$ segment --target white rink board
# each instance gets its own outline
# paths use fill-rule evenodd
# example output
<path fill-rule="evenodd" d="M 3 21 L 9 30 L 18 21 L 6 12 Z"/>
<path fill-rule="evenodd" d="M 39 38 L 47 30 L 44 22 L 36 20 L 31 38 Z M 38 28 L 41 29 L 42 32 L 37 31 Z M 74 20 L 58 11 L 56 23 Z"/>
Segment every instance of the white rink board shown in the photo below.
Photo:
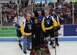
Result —
<path fill-rule="evenodd" d="M 64 36 L 63 32 L 63 28 L 64 30 L 63 25 L 61 25 L 61 27 L 59 31 L 58 30 L 59 36 L 60 37 L 64 37 L 63 34 Z"/>

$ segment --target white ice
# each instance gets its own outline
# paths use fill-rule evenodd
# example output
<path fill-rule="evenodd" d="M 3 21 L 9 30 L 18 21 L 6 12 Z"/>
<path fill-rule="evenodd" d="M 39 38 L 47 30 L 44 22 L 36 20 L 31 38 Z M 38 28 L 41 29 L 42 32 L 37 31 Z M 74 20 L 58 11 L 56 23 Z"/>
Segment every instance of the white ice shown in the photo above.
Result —
<path fill-rule="evenodd" d="M 0 55 L 24 55 L 22 51 L 18 46 L 18 43 L 16 42 L 0 42 Z M 64 41 L 60 42 L 59 41 L 60 45 L 61 46 L 57 47 L 57 55 L 77 55 L 77 41 L 71 41 L 73 42 L 67 41 L 62 42 Z M 55 55 L 55 51 L 50 45 L 49 47 L 51 54 L 51 55 Z M 30 52 L 28 50 L 26 55 L 30 55 Z"/>

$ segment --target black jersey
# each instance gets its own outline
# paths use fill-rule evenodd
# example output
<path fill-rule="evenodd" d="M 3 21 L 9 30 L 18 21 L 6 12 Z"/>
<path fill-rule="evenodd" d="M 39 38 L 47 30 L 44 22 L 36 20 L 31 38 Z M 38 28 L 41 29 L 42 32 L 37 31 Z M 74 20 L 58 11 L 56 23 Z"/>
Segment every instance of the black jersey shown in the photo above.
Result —
<path fill-rule="evenodd" d="M 24 32 L 30 33 L 32 30 L 32 21 L 26 21 L 25 25 Z"/>
<path fill-rule="evenodd" d="M 53 26 L 52 16 L 51 18 L 49 15 L 48 19 L 46 16 L 44 19 L 44 23 L 45 27 L 48 27 Z"/>
<path fill-rule="evenodd" d="M 36 35 L 40 34 L 42 30 L 40 22 L 36 24 L 33 24 L 33 34 L 37 34 Z"/>

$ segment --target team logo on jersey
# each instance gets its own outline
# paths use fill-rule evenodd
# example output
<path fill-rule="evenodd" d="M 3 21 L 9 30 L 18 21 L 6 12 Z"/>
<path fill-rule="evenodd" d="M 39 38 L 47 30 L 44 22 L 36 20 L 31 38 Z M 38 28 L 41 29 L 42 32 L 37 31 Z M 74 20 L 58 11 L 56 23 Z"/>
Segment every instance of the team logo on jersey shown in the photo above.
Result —
<path fill-rule="evenodd" d="M 50 24 L 50 20 L 46 20 L 46 23 L 49 24 Z"/>
<path fill-rule="evenodd" d="M 32 25 L 30 24 L 28 24 L 28 28 L 31 30 L 32 29 Z"/>

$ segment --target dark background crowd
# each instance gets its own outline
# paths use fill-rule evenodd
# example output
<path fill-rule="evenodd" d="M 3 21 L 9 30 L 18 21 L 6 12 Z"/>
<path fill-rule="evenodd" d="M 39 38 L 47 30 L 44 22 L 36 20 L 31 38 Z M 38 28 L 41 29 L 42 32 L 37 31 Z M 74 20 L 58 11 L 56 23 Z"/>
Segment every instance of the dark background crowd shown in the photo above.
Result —
<path fill-rule="evenodd" d="M 50 9 L 48 9 L 51 15 L 54 10 L 56 14 L 61 17 L 62 20 L 64 20 L 64 24 L 72 24 L 73 22 L 72 23 L 73 20 L 72 15 L 73 17 L 72 13 L 73 9 L 72 11 L 72 2 L 67 3 L 69 2 L 64 2 L 60 3 L 62 2 L 57 2 L 57 4 L 56 2 L 54 7 L 54 4 L 55 3 L 48 3 L 48 8 Z M 3 26 L 7 25 L 5 26 L 9 25 L 13 25 L 13 20 L 16 15 L 17 15 L 18 11 L 17 10 L 18 8 L 16 3 L 11 1 L 8 3 L 2 3 L 2 24 Z M 22 11 L 23 11 L 23 14 L 30 13 L 32 13 L 32 10 L 36 15 L 37 17 L 37 10 L 41 10 L 44 16 L 43 10 L 47 8 L 46 5 L 41 3 L 37 4 L 33 4 L 33 10 L 32 8 L 32 4 L 27 6 L 26 7 L 22 1 L 19 7 L 19 12 Z M 74 3 L 74 24 L 77 24 L 77 3 Z"/>

